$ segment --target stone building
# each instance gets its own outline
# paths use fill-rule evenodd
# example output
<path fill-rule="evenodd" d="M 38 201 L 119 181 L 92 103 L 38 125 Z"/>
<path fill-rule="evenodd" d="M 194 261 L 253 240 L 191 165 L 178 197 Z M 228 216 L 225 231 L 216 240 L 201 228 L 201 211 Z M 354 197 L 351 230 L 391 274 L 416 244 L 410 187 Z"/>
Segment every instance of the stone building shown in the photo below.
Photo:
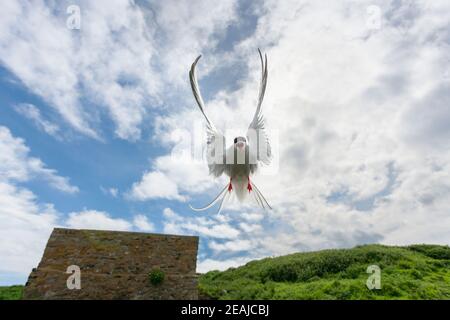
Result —
<path fill-rule="evenodd" d="M 49 239 L 41 261 L 36 269 L 32 270 L 24 290 L 24 299 L 198 299 L 196 268 L 196 261 L 198 246 L 198 237 L 128 232 L 84 230 L 79 230 L 55 228 Z M 156 276 L 160 282 L 150 280 Z"/>

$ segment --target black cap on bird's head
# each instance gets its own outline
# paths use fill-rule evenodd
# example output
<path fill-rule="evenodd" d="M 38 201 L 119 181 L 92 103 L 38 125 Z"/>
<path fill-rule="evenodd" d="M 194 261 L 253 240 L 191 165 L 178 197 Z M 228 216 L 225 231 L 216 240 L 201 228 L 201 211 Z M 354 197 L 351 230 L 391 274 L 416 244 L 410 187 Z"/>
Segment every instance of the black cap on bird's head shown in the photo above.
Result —
<path fill-rule="evenodd" d="M 246 145 L 246 139 L 247 138 L 239 136 L 241 137 L 236 137 L 234 140 L 234 144 L 237 148 L 241 149 L 245 147 Z"/>

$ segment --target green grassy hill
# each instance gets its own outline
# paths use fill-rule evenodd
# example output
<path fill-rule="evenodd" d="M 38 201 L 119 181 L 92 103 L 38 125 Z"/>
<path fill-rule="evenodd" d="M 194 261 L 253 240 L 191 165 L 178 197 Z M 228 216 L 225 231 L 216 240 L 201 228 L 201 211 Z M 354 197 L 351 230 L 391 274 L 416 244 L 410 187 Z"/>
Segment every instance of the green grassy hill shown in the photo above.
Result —
<path fill-rule="evenodd" d="M 212 271 L 200 276 L 199 281 L 200 296 L 215 299 L 450 299 L 450 247 L 434 245 L 416 245 L 405 247 L 394 247 L 378 245 L 366 245 L 348 249 L 325 250 L 316 252 L 299 253 L 273 258 L 252 261 L 238 268 L 231 268 L 223 272 Z M 367 278 L 371 275 L 366 272 L 368 265 L 378 265 L 381 269 L 381 289 L 369 290 L 366 285 Z M 18 285 L 9 287 L 0 287 L 0 300 L 9 299 L 20 299 L 23 287 Z"/>
<path fill-rule="evenodd" d="M 232 268 L 222 272 L 212 271 L 200 276 L 199 281 L 200 295 L 215 299 L 450 299 L 450 247 L 434 245 L 414 245 L 406 247 L 395 247 L 379 245 L 366 245 L 348 249 L 326 250 L 315 252 L 299 253 L 273 258 L 268 258 L 250 262 L 243 266 L 236 268 Z M 381 269 L 381 289 L 369 290 L 365 284 L 370 274 L 366 273 L 368 265 L 378 265 Z"/>
<path fill-rule="evenodd" d="M 23 286 L 17 285 L 16 286 L 2 287 L 0 287 L 0 300 L 17 300 L 21 298 L 22 294 Z"/>

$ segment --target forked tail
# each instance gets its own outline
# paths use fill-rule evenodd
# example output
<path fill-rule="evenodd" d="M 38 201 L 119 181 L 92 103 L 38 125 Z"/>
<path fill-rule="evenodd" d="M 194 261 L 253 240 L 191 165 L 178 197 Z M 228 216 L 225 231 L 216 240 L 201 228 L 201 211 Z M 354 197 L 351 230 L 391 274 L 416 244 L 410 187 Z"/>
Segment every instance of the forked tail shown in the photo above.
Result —
<path fill-rule="evenodd" d="M 227 202 L 232 191 L 229 187 L 228 183 L 221 191 L 210 203 L 203 207 L 199 208 L 194 208 L 189 203 L 189 207 L 193 210 L 198 212 L 207 210 L 212 207 L 217 203 L 220 202 L 219 208 L 216 214 L 220 214 L 223 208 L 225 203 Z M 267 201 L 256 185 L 255 185 L 252 180 L 251 184 L 252 188 L 248 192 L 252 193 L 258 205 L 265 209 L 267 208 L 272 209 L 272 208 Z"/>
<path fill-rule="evenodd" d="M 192 207 L 189 203 L 189 207 L 193 210 L 198 212 L 200 211 L 204 211 L 210 208 L 215 205 L 218 201 L 220 201 L 220 205 L 217 214 L 220 214 L 221 211 L 225 202 L 226 197 L 228 199 L 229 194 L 231 194 L 231 192 L 227 192 L 228 187 L 228 183 L 222 190 L 209 204 L 204 207 L 200 208 L 196 208 Z"/>

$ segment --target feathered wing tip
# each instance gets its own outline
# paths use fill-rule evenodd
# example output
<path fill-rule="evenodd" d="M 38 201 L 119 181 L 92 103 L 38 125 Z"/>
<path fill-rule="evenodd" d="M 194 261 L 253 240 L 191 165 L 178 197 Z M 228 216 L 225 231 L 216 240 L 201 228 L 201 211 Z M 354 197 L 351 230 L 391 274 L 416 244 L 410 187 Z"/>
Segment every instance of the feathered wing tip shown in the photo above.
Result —
<path fill-rule="evenodd" d="M 189 203 L 189 207 L 193 210 L 198 212 L 200 211 L 204 211 L 210 208 L 220 201 L 220 205 L 217 214 L 220 214 L 226 201 L 228 200 L 230 193 L 231 192 L 227 192 L 228 184 L 222 189 L 222 190 L 209 204 L 204 207 L 200 208 L 196 208 L 192 207 Z"/>
<path fill-rule="evenodd" d="M 256 185 L 255 185 L 253 181 L 249 182 L 251 183 L 253 195 L 258 205 L 259 205 L 264 209 L 266 209 L 266 207 L 272 210 L 272 208 L 267 201 Z"/>

